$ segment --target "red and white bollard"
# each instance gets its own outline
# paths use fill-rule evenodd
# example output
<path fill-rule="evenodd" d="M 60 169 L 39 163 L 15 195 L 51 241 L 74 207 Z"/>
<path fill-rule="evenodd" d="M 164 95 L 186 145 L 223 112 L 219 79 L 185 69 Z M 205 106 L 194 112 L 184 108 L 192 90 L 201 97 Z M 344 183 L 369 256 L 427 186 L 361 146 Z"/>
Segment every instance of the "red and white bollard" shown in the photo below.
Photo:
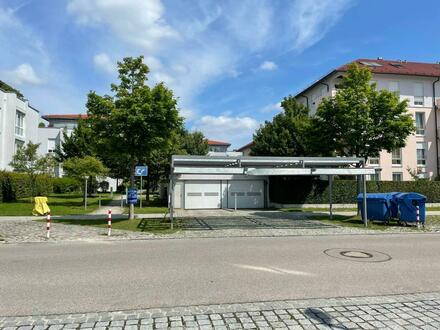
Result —
<path fill-rule="evenodd" d="M 107 235 L 110 236 L 111 236 L 112 222 L 112 217 L 111 210 L 108 210 L 108 219 L 107 217 L 108 225 L 108 231 Z"/>
<path fill-rule="evenodd" d="M 417 228 L 420 228 L 420 212 L 418 204 L 416 207 L 416 222 Z"/>
<path fill-rule="evenodd" d="M 46 238 L 49 239 L 50 237 L 51 221 L 51 214 L 50 212 L 48 213 L 47 214 L 46 231 Z"/>

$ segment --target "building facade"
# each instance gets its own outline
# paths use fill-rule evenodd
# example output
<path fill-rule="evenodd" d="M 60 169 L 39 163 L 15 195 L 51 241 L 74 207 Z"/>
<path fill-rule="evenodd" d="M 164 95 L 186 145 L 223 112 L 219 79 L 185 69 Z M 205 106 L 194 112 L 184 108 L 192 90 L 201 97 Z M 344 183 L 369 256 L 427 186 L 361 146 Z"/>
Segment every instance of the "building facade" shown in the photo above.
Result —
<path fill-rule="evenodd" d="M 28 101 L 21 97 L 16 93 L 0 89 L 0 169 L 7 170 L 11 170 L 10 163 L 17 149 L 30 141 L 38 144 L 38 127 L 40 120 L 40 116 L 39 111 L 30 105 Z"/>
<path fill-rule="evenodd" d="M 440 97 L 440 64 L 434 63 L 418 63 L 414 62 L 385 60 L 379 59 L 360 59 L 353 61 L 361 66 L 368 67 L 372 72 L 372 82 L 376 83 L 378 90 L 386 89 L 397 94 L 401 100 L 408 99 L 408 110 L 414 118 L 417 131 L 407 139 L 405 147 L 391 152 L 382 151 L 379 156 L 368 160 L 369 165 L 378 167 L 377 174 L 368 177 L 372 180 L 396 181 L 407 180 L 413 180 L 415 174 L 419 177 L 432 179 L 439 175 L 439 161 L 437 111 Z M 312 114 L 315 113 L 322 99 L 333 96 L 337 93 L 338 85 L 347 69 L 349 64 L 346 64 L 332 71 L 296 95 L 297 101 L 309 107 Z"/>

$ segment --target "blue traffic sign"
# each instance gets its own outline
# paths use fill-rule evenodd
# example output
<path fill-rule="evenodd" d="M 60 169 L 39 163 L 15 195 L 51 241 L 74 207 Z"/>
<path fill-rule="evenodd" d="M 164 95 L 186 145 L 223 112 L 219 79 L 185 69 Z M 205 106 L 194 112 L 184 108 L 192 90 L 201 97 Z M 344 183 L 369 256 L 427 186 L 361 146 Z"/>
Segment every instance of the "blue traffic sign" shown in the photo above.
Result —
<path fill-rule="evenodd" d="M 127 193 L 127 203 L 130 204 L 136 204 L 137 202 L 138 197 L 137 196 L 137 189 L 133 188 L 128 188 Z"/>
<path fill-rule="evenodd" d="M 147 176 L 148 174 L 148 167 L 146 166 L 136 166 L 135 169 L 135 176 Z"/>

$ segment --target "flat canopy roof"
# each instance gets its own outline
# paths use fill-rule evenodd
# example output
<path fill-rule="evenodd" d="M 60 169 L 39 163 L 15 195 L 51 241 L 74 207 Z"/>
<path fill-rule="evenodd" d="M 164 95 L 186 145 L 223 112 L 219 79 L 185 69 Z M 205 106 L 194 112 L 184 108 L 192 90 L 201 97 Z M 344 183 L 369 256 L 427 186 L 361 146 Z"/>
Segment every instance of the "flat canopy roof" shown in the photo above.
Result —
<path fill-rule="evenodd" d="M 351 157 L 267 157 L 245 156 L 185 156 L 173 155 L 171 165 L 173 174 L 232 174 L 255 175 L 352 175 L 375 174 L 375 168 L 364 168 L 364 159 Z"/>

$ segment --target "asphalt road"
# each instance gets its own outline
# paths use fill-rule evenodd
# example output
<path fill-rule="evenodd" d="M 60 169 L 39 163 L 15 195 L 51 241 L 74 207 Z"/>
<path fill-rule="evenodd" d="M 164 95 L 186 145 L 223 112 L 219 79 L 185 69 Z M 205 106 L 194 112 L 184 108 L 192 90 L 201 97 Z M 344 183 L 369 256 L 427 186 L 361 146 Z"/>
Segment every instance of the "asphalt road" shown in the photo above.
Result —
<path fill-rule="evenodd" d="M 191 239 L 138 241 L 99 243 L 69 243 L 0 245 L 0 315 L 5 316 L 56 313 L 84 312 L 202 304 L 327 297 L 335 297 L 440 291 L 440 235 L 408 235 L 333 236 L 268 238 Z M 383 256 L 373 252 L 373 258 L 359 258 L 367 255 L 352 253 L 356 258 L 341 259 L 329 256 L 323 252 L 332 248 L 341 248 L 345 251 L 356 249 L 364 249 L 378 251 L 390 256 L 391 260 L 383 262 L 360 262 L 364 260 L 372 261 Z"/>

